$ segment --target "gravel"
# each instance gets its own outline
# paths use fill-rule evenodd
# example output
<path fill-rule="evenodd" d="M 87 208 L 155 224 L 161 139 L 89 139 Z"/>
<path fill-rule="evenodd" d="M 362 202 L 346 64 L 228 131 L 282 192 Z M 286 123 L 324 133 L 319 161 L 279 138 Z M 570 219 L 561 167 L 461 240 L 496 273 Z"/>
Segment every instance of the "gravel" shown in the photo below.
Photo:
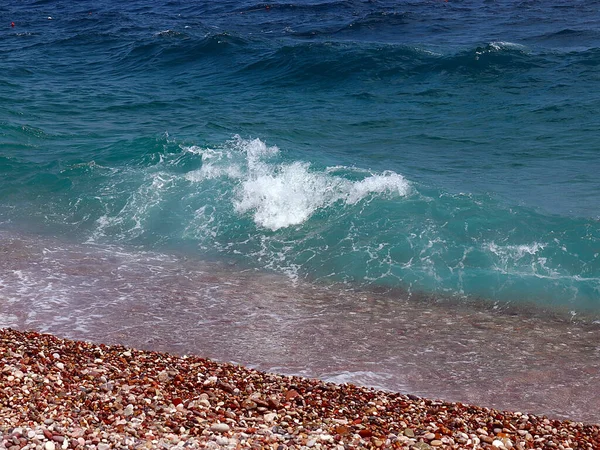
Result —
<path fill-rule="evenodd" d="M 556 420 L 519 412 L 507 412 L 459 403 L 450 403 L 344 384 L 340 385 L 304 378 L 264 373 L 234 365 L 219 363 L 193 356 L 181 356 L 66 340 L 45 334 L 0 329 L 0 449 L 132 449 L 204 448 L 327 449 L 377 448 L 408 449 L 600 449 L 600 429 L 598 425 Z"/>

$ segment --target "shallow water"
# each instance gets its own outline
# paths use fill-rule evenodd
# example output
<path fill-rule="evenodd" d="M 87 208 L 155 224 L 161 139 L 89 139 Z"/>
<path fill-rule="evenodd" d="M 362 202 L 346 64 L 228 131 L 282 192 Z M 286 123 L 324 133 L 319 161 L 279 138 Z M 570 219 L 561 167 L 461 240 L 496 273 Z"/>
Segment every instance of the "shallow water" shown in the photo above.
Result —
<path fill-rule="evenodd" d="M 128 345 L 144 349 L 196 354 L 222 361 L 232 361 L 267 371 L 316 377 L 337 382 L 348 382 L 419 395 L 590 422 L 600 422 L 600 394 L 596 388 L 600 380 L 600 323 L 532 310 L 495 309 L 490 304 L 456 304 L 424 298 L 418 301 L 390 293 L 359 292 L 299 282 L 291 286 L 287 277 L 218 264 L 207 264 L 190 258 L 101 246 L 76 245 L 45 238 L 3 234 L 1 239 L 0 326 L 44 331 L 70 338 Z"/>

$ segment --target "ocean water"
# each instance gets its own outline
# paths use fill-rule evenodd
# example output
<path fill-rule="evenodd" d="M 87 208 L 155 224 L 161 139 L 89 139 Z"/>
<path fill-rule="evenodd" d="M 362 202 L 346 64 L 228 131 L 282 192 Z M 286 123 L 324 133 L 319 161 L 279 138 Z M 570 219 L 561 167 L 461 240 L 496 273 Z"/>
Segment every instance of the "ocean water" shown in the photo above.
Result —
<path fill-rule="evenodd" d="M 61 2 L 24 0 L 0 4 L 0 307 L 2 326 L 32 327 L 73 337 L 123 342 L 183 352 L 192 351 L 265 368 L 510 407 L 531 408 L 561 416 L 599 420 L 600 397 L 588 397 L 589 383 L 599 381 L 600 261 L 600 1 L 298 1 L 294 2 L 204 1 Z M 423 368 L 425 355 L 436 354 L 425 370 L 407 371 L 406 354 L 422 355 L 410 364 Z M 495 341 L 501 334 L 511 348 L 525 346 L 518 355 L 506 355 Z M 469 370 L 439 373 L 439 366 L 459 363 Z M 532 397 L 531 391 L 560 392 L 551 399 Z M 500 387 L 487 398 L 490 383 Z M 333 345 L 323 349 L 318 337 Z"/>

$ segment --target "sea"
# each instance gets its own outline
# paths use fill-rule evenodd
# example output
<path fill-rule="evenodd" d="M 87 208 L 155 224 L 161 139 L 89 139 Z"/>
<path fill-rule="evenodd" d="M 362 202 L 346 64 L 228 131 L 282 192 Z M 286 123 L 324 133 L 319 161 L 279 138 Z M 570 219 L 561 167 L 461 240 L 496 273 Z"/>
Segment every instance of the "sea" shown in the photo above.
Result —
<path fill-rule="evenodd" d="M 267 370 L 576 420 L 600 423 L 600 164 L 600 0 L 460 0 L 295 0 L 263 2 L 248 0 L 154 0 L 108 1 L 9 0 L 0 4 L 0 326 L 43 331 L 66 337 L 202 356 Z"/>

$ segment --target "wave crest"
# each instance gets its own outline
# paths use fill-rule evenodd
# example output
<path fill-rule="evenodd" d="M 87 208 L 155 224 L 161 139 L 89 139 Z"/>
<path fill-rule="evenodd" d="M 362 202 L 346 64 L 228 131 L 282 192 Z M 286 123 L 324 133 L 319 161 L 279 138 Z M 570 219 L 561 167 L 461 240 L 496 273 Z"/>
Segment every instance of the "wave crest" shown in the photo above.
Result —
<path fill-rule="evenodd" d="M 364 178 L 357 180 L 351 180 L 341 176 L 333 175 L 329 169 L 320 170 L 312 168 L 310 163 L 302 161 L 279 162 L 280 153 L 278 147 L 269 147 L 260 139 L 247 140 L 237 137 L 230 143 L 230 147 L 219 151 L 209 149 L 201 150 L 195 147 L 188 150 L 202 153 L 203 165 L 199 170 L 187 175 L 188 180 L 197 181 L 204 179 L 225 176 L 236 180 L 237 187 L 233 202 L 235 210 L 240 214 L 251 214 L 255 223 L 259 226 L 273 231 L 305 222 L 316 212 L 339 202 L 348 205 L 353 205 L 373 195 L 385 195 L 406 196 L 409 192 L 409 184 L 401 175 L 390 171 L 379 174 L 371 173 L 365 176 L 364 171 L 351 171 Z"/>

